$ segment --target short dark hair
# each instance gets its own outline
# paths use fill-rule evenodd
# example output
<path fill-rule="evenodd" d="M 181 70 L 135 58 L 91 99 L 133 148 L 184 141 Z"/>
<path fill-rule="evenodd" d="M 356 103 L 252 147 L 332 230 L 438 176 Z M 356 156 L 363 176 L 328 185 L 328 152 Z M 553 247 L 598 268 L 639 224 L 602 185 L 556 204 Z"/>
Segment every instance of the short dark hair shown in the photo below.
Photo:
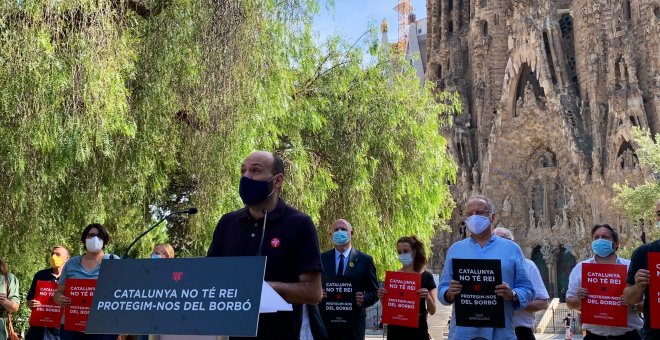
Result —
<path fill-rule="evenodd" d="M 68 248 L 68 247 L 61 245 L 56 245 L 51 248 L 51 253 L 57 249 L 57 248 L 61 248 L 65 250 L 66 250 L 66 251 L 70 258 L 71 254 L 71 252 Z"/>
<path fill-rule="evenodd" d="M 415 271 L 421 271 L 425 266 L 427 262 L 427 259 L 425 254 L 425 250 L 423 242 L 416 238 L 413 234 L 412 236 L 405 236 L 398 239 L 397 243 L 408 243 L 415 252 L 414 262 L 413 263 L 413 267 Z"/>
<path fill-rule="evenodd" d="M 87 235 L 92 228 L 96 228 L 98 231 L 98 237 L 103 240 L 103 250 L 108 243 L 109 243 L 110 239 L 109 235 L 107 231 L 101 224 L 97 223 L 92 223 L 87 226 L 83 231 L 81 235 L 81 241 L 84 245 L 86 242 Z"/>
<path fill-rule="evenodd" d="M 591 235 L 593 238 L 594 233 L 600 228 L 605 228 L 611 231 L 612 237 L 614 242 L 618 244 L 619 242 L 619 235 L 617 231 L 608 224 L 597 224 L 592 227 L 591 231 Z"/>
<path fill-rule="evenodd" d="M 273 154 L 273 175 L 283 174 L 284 176 L 285 168 L 285 167 L 283 159 L 279 156 L 274 153 Z"/>
<path fill-rule="evenodd" d="M 466 203 L 474 199 L 485 201 L 487 208 L 491 214 L 495 213 L 495 206 L 494 202 L 490 198 L 483 195 L 472 195 L 466 202 Z"/>

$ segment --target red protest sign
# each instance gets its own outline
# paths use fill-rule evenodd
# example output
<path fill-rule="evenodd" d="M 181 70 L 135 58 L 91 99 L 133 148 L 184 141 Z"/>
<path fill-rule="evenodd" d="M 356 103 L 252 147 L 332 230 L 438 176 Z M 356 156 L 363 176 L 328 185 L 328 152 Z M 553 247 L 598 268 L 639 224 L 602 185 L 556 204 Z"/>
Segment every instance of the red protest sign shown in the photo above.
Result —
<path fill-rule="evenodd" d="M 583 323 L 608 326 L 623 327 L 627 327 L 627 307 L 621 303 L 621 296 L 626 285 L 625 281 L 627 273 L 627 265 L 608 264 L 582 263 L 582 286 L 588 290 L 588 297 L 582 300 L 581 305 L 582 319 Z"/>
<path fill-rule="evenodd" d="M 65 316 L 64 329 L 72 331 L 77 331 L 84 332 L 86 327 L 90 309 L 92 305 L 93 297 L 96 284 L 96 279 L 67 279 L 65 287 L 65 295 L 71 299 L 71 305 L 65 309 Z"/>
<path fill-rule="evenodd" d="M 650 273 L 649 294 L 649 300 L 645 303 L 649 303 L 650 311 L 650 327 L 654 329 L 660 329 L 660 252 L 648 252 L 648 269 Z"/>
<path fill-rule="evenodd" d="M 32 326 L 39 326 L 44 327 L 59 328 L 62 315 L 62 310 L 60 306 L 55 304 L 53 297 L 54 293 L 57 289 L 58 284 L 56 282 L 42 281 L 37 281 L 37 283 L 34 300 L 39 301 L 40 305 L 32 309 L 29 324 Z"/>
<path fill-rule="evenodd" d="M 419 310 L 420 298 L 417 292 L 421 286 L 421 274 L 415 273 L 396 272 L 386 271 L 384 286 L 388 293 L 383 297 L 383 307 L 382 322 L 386 324 L 417 328 L 419 321 Z"/>

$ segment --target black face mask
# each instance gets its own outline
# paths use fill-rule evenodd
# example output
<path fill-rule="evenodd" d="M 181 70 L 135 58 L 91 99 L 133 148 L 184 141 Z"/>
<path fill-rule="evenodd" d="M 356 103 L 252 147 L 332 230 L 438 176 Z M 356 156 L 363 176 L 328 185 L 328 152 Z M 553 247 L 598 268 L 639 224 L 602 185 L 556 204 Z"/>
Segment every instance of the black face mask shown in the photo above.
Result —
<path fill-rule="evenodd" d="M 255 206 L 261 203 L 271 196 L 274 191 L 271 182 L 275 177 L 274 175 L 270 180 L 264 181 L 260 181 L 251 179 L 247 177 L 241 177 L 239 185 L 239 194 L 244 204 L 251 206 Z"/>

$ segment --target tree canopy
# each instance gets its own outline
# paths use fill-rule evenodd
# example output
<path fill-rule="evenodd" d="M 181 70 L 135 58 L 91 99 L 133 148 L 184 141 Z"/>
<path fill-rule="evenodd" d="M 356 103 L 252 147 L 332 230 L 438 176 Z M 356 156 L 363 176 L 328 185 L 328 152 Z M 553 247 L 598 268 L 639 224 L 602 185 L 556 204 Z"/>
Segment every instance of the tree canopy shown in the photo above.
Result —
<path fill-rule="evenodd" d="M 380 50 L 374 29 L 367 37 L 368 58 L 363 49 L 336 37 L 318 44 L 310 27 L 319 4 L 312 0 L 228 0 L 116 0 L 6 1 L 0 2 L 0 180 L 1 194 L 0 253 L 26 290 L 33 274 L 44 266 L 50 247 L 60 243 L 71 247 L 74 255 L 81 253 L 80 231 L 90 222 L 104 223 L 111 235 L 110 252 L 119 253 L 155 219 L 167 212 L 189 206 L 198 206 L 200 213 L 190 218 L 176 218 L 136 246 L 132 256 L 145 257 L 155 242 L 171 240 L 180 256 L 204 256 L 218 217 L 241 206 L 237 191 L 240 163 L 252 150 L 265 149 L 283 155 L 288 169 L 283 198 L 312 217 L 318 226 L 323 250 L 330 247 L 330 223 L 340 217 L 348 220 L 355 226 L 357 247 L 374 256 L 380 273 L 397 268 L 394 244 L 400 236 L 416 234 L 429 245 L 434 231 L 443 226 L 454 205 L 447 187 L 456 173 L 440 130 L 461 107 L 455 94 L 438 93 L 431 84 L 420 84 L 408 62 Z"/>
<path fill-rule="evenodd" d="M 620 185 L 614 185 L 617 195 L 614 200 L 617 205 L 622 208 L 631 221 L 637 221 L 642 220 L 655 222 L 655 203 L 660 197 L 660 180 L 656 179 L 636 187 L 632 187 L 626 184 Z M 644 130 L 636 127 L 633 130 L 634 139 L 638 146 L 636 153 L 641 164 L 647 167 L 657 176 L 660 174 L 660 143 L 656 142 L 660 139 L 660 134 L 656 134 L 654 140 L 648 129 Z"/>
<path fill-rule="evenodd" d="M 660 182 L 657 175 L 660 174 L 660 143 L 656 142 L 660 139 L 660 134 L 656 134 L 654 139 L 651 135 L 649 129 L 641 129 L 636 126 L 633 130 L 633 136 L 635 141 L 638 146 L 636 153 L 641 164 L 651 170 L 655 177 L 655 180 L 633 187 L 627 184 L 615 184 L 614 188 L 617 194 L 613 201 L 620 208 L 633 223 L 639 223 L 647 226 L 646 231 L 646 238 L 649 242 L 660 238 L 660 231 L 655 226 L 656 217 L 655 204 L 660 198 Z M 629 248 L 625 249 L 624 254 L 630 255 L 637 246 L 641 245 L 641 241 L 634 240 L 633 244 Z"/>

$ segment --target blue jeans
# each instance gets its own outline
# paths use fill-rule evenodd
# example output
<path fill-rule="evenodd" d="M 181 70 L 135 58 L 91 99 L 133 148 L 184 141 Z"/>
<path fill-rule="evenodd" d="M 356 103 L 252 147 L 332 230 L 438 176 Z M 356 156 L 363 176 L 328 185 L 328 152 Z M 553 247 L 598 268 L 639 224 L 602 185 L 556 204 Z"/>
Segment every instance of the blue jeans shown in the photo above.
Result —
<path fill-rule="evenodd" d="M 117 334 L 86 334 L 83 332 L 65 330 L 62 325 L 60 329 L 60 339 L 63 340 L 117 340 L 118 336 Z"/>

